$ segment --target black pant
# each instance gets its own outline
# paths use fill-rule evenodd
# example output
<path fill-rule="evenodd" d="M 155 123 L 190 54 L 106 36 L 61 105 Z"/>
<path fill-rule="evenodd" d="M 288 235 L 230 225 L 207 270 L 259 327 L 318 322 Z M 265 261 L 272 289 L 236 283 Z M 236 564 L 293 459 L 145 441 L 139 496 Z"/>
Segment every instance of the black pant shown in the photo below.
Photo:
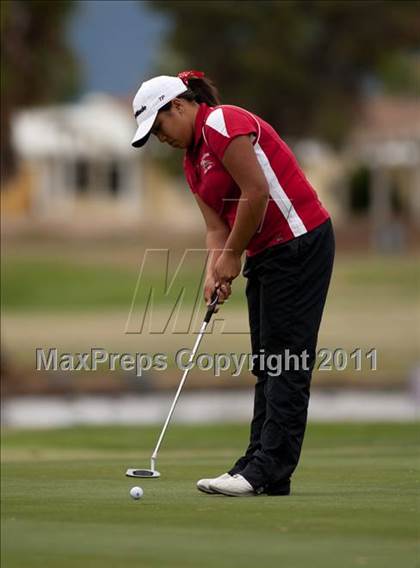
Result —
<path fill-rule="evenodd" d="M 329 219 L 313 230 L 284 244 L 273 246 L 252 257 L 247 257 L 242 273 L 247 279 L 246 291 L 251 335 L 252 354 L 264 356 L 254 360 L 253 372 L 257 377 L 255 388 L 254 411 L 251 427 L 249 445 L 244 456 L 239 459 L 229 473 L 241 473 L 255 489 L 280 488 L 290 482 L 290 477 L 298 464 L 306 426 L 312 371 L 315 363 L 317 338 L 333 266 L 335 245 L 332 223 Z M 281 361 L 282 369 L 277 366 L 276 361 Z"/>

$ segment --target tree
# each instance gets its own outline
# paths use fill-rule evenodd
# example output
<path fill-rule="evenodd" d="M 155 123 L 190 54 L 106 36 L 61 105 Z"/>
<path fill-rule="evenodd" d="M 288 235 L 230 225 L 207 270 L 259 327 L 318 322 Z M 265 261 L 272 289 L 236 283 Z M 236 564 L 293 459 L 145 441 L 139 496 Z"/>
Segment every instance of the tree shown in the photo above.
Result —
<path fill-rule="evenodd" d="M 287 136 L 319 136 L 334 143 L 340 142 L 353 118 L 368 78 L 376 75 L 388 59 L 394 58 L 397 53 L 411 52 L 420 49 L 420 3 L 416 1 L 370 0 L 358 1 L 336 0 L 238 1 L 233 0 L 200 2 L 156 0 L 148 3 L 150 7 L 167 15 L 172 23 L 162 60 L 161 71 L 174 74 L 173 61 L 182 61 L 185 67 L 204 70 L 218 84 L 224 102 L 243 106 L 259 114 Z"/>
<path fill-rule="evenodd" d="M 1 96 L 2 100 L 1 111 L 1 146 L 2 150 L 1 173 L 1 180 L 4 181 L 15 172 L 15 159 L 10 140 L 10 121 L 12 113 L 19 107 L 64 100 L 76 93 L 78 82 L 78 76 L 76 62 L 71 52 L 65 43 L 65 24 L 76 3 L 66 0 L 55 2 L 40 0 L 2 0 L 1 5 Z"/>

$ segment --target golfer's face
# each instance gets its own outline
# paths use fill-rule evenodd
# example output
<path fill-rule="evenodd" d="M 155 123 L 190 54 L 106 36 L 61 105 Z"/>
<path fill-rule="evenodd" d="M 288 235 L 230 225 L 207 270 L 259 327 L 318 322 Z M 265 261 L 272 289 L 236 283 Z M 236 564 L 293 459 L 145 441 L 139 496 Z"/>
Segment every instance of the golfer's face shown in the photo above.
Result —
<path fill-rule="evenodd" d="M 185 114 L 184 114 L 172 105 L 171 109 L 159 113 L 156 118 L 155 122 L 151 131 L 162 143 L 166 143 L 175 148 L 186 148 L 190 145 L 192 138 L 192 128 Z"/>

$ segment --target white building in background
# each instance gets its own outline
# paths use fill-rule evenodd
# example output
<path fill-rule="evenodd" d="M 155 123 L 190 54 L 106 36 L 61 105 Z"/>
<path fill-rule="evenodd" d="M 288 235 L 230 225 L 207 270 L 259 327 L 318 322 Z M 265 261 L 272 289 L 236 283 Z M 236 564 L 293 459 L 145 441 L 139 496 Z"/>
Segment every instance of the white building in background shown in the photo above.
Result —
<path fill-rule="evenodd" d="M 139 219 L 142 206 L 143 170 L 140 154 L 131 147 L 130 143 L 136 125 L 126 105 L 108 95 L 99 94 L 88 96 L 76 104 L 63 105 L 25 110 L 15 115 L 12 124 L 12 142 L 22 167 L 26 194 L 24 212 L 31 218 L 56 221 L 77 219 L 102 218 L 112 217 L 116 221 Z"/>
<path fill-rule="evenodd" d="M 420 235 L 420 100 L 416 98 L 383 97 L 369 98 L 365 103 L 358 121 L 350 135 L 347 146 L 347 160 L 364 166 L 369 174 L 369 205 L 368 212 L 371 229 L 370 241 L 374 249 L 383 251 L 404 249 L 410 232 Z"/>
<path fill-rule="evenodd" d="M 137 126 L 129 103 L 104 94 L 90 94 L 77 103 L 21 110 L 12 119 L 12 141 L 19 163 L 18 173 L 1 192 L 3 219 L 21 228 L 32 224 L 90 231 L 115 230 L 130 228 L 154 231 L 159 227 L 182 233 L 202 228 L 202 221 L 185 179 L 174 179 L 167 175 L 155 159 L 164 149 L 157 142 L 140 151 L 130 145 Z"/>
<path fill-rule="evenodd" d="M 184 177 L 174 178 L 166 174 L 157 158 L 169 150 L 152 141 L 142 152 L 131 147 L 131 141 L 136 127 L 130 104 L 104 94 L 92 94 L 73 104 L 23 110 L 14 116 L 12 124 L 12 142 L 19 159 L 19 174 L 1 193 L 3 218 L 21 218 L 25 223 L 41 221 L 73 229 L 80 226 L 90 229 L 135 227 L 154 232 L 158 229 L 173 232 L 203 231 L 202 219 Z M 332 214 L 335 225 L 354 247 L 355 235 L 364 249 L 368 245 L 377 250 L 403 250 L 409 242 L 420 242 L 420 104 L 418 100 L 379 97 L 366 100 L 349 135 L 344 150 L 337 151 L 316 140 L 296 140 L 293 149 L 323 203 Z M 352 180 L 356 172 L 366 171 L 364 188 L 355 187 Z"/>

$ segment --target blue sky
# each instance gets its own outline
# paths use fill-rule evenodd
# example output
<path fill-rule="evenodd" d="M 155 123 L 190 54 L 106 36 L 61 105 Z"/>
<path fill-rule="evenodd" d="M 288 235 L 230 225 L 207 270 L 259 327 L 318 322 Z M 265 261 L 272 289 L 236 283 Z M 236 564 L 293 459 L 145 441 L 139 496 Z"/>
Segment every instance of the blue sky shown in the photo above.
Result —
<path fill-rule="evenodd" d="M 148 9 L 146 2 L 127 0 L 85 0 L 79 2 L 68 28 L 69 43 L 79 59 L 82 75 L 82 92 L 102 91 L 116 95 L 132 95 L 137 89 L 142 80 L 153 72 L 153 66 L 157 58 L 167 24 L 157 13 Z"/>

